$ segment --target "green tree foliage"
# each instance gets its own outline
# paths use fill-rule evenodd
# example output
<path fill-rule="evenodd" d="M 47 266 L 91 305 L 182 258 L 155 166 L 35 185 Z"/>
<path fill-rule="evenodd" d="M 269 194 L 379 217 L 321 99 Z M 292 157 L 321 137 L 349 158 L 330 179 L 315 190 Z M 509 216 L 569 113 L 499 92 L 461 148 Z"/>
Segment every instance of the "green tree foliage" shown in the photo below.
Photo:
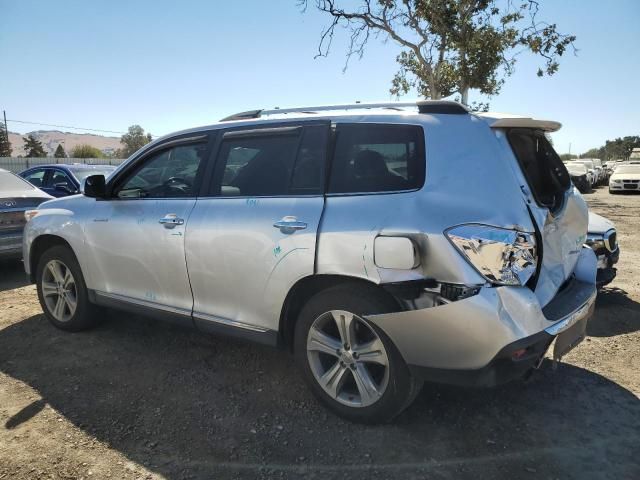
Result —
<path fill-rule="evenodd" d="M 8 137 L 8 133 L 5 129 L 4 126 L 0 126 L 0 157 L 10 157 L 12 152 L 12 148 Z"/>
<path fill-rule="evenodd" d="M 559 155 L 561 159 L 561 160 L 566 161 L 564 160 L 569 160 L 578 158 L 577 155 L 566 153 L 564 154 Z"/>
<path fill-rule="evenodd" d="M 634 147 L 635 148 L 640 148 L 640 136 L 626 136 L 612 140 L 607 140 L 604 146 L 597 148 L 593 148 L 581 154 L 581 158 L 598 158 L 602 160 L 623 159 L 628 159 Z"/>
<path fill-rule="evenodd" d="M 86 144 L 81 144 L 74 147 L 71 152 L 71 158 L 103 158 L 104 156 L 102 152 L 98 149 L 90 145 Z"/>
<path fill-rule="evenodd" d="M 54 157 L 57 158 L 67 158 L 67 155 L 64 149 L 61 144 L 59 144 L 54 153 Z"/>
<path fill-rule="evenodd" d="M 487 95 L 494 95 L 499 92 L 507 76 L 513 74 L 518 54 L 527 51 L 539 57 L 542 62 L 537 72 L 537 76 L 552 75 L 558 71 L 560 57 L 572 47 L 576 36 L 559 33 L 555 24 L 542 21 L 538 18 L 539 0 L 523 0 L 516 2 L 497 0 L 359 0 L 350 2 L 337 0 L 313 0 L 317 8 L 330 16 L 332 22 L 322 31 L 317 56 L 327 56 L 337 26 L 345 27 L 350 34 L 347 61 L 354 55 L 361 57 L 371 36 L 390 40 L 404 48 L 396 59 L 400 67 L 392 81 L 391 94 L 399 96 L 414 89 L 425 98 L 440 99 L 459 93 L 462 103 L 467 104 L 469 91 L 473 89 Z M 306 8 L 310 0 L 300 0 L 299 4 Z"/>
<path fill-rule="evenodd" d="M 46 157 L 47 155 L 41 142 L 34 137 L 32 134 L 27 137 L 23 137 L 24 144 L 23 148 L 26 153 L 26 157 L 33 158 L 42 157 Z"/>
<path fill-rule="evenodd" d="M 128 128 L 128 133 L 121 136 L 121 144 L 123 145 L 122 154 L 123 158 L 127 158 L 152 140 L 152 137 L 150 133 L 145 134 L 144 129 L 138 125 L 133 125 Z"/>

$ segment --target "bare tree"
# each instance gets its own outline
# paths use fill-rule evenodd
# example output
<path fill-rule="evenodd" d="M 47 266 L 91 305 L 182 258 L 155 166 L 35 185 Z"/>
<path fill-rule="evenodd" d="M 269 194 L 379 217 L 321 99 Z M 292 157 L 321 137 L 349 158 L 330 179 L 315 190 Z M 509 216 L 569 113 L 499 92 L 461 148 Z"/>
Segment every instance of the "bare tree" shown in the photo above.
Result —
<path fill-rule="evenodd" d="M 482 94 L 493 95 L 498 93 L 507 76 L 513 72 L 517 56 L 527 51 L 540 57 L 543 64 L 538 70 L 538 76 L 553 75 L 559 68 L 558 60 L 570 47 L 575 52 L 574 43 L 576 36 L 558 33 L 556 25 L 538 19 L 539 1 L 530 0 L 358 0 L 352 9 L 343 8 L 338 0 L 311 0 L 317 9 L 329 15 L 331 20 L 321 33 L 317 56 L 328 56 L 337 27 L 344 27 L 350 36 L 345 69 L 352 56 L 362 57 L 369 39 L 376 37 L 393 41 L 403 48 L 397 59 L 400 68 L 392 80 L 391 94 L 399 96 L 415 88 L 424 98 L 439 99 L 459 93 L 463 104 L 468 104 L 469 89 L 478 89 Z M 306 9 L 310 0 L 299 0 L 299 5 Z"/>

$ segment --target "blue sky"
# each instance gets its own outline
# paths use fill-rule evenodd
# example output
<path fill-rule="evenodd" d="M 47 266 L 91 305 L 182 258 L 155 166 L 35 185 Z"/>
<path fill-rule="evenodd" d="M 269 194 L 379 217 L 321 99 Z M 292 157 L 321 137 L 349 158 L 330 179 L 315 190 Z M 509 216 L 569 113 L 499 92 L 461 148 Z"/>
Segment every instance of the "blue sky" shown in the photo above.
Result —
<path fill-rule="evenodd" d="M 264 107 L 305 105 L 391 99 L 388 92 L 398 49 L 393 43 L 372 40 L 362 60 L 354 59 L 343 74 L 346 34 L 338 34 L 329 58 L 314 59 L 319 36 L 327 18 L 312 9 L 302 15 L 294 0 L 197 1 L 133 0 L 0 0 L 0 109 L 5 109 L 9 119 L 122 131 L 136 122 L 155 135 L 213 122 L 232 112 Z M 542 2 L 542 17 L 558 24 L 559 30 L 577 35 L 578 54 L 565 56 L 555 77 L 539 79 L 535 75 L 539 61 L 523 56 L 499 96 L 490 99 L 491 110 L 559 120 L 565 126 L 553 137 L 558 152 L 582 152 L 611 138 L 640 133 L 640 0 L 547 0 Z M 22 133 L 44 127 L 11 123 L 8 129 Z M 472 93 L 471 100 L 485 100 Z"/>

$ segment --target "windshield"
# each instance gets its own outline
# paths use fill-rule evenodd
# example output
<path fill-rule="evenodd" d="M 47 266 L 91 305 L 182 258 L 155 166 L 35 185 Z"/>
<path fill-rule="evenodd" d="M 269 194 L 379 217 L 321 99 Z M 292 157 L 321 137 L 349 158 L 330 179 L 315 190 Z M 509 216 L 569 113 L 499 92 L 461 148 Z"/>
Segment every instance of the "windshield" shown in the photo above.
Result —
<path fill-rule="evenodd" d="M 576 174 L 581 175 L 586 173 L 587 172 L 587 168 L 584 164 L 572 163 L 568 163 L 566 164 L 565 164 L 568 170 L 571 174 Z"/>
<path fill-rule="evenodd" d="M 16 190 L 36 190 L 36 187 L 14 174 L 10 172 L 6 171 L 0 171 L 0 193 L 5 191 Z"/>
<path fill-rule="evenodd" d="M 578 161 L 575 163 L 579 163 L 584 165 L 588 168 L 594 169 L 595 167 L 595 165 L 590 161 Z"/>
<path fill-rule="evenodd" d="M 103 175 L 107 177 L 114 171 L 116 167 L 115 166 L 111 167 L 106 167 L 98 169 L 74 170 L 72 171 L 82 185 L 84 181 L 88 176 L 97 175 Z"/>
<path fill-rule="evenodd" d="M 627 174 L 640 174 L 640 165 L 627 165 L 625 166 L 620 166 L 616 168 L 615 173 L 616 174 L 624 173 Z"/>

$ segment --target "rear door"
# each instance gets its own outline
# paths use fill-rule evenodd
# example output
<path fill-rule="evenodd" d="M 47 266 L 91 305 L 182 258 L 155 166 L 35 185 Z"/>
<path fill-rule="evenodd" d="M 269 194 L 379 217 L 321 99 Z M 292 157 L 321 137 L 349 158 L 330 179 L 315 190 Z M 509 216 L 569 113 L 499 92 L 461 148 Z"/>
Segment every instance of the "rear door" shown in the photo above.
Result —
<path fill-rule="evenodd" d="M 186 231 L 186 256 L 194 299 L 194 320 L 201 328 L 215 330 L 230 326 L 235 328 L 230 333 L 252 336 L 257 341 L 273 342 L 277 330 L 281 307 L 290 288 L 298 279 L 313 274 L 317 232 L 324 205 L 323 188 L 329 121 L 228 129 L 221 133 L 217 148 L 215 167 L 206 196 L 197 200 Z"/>

